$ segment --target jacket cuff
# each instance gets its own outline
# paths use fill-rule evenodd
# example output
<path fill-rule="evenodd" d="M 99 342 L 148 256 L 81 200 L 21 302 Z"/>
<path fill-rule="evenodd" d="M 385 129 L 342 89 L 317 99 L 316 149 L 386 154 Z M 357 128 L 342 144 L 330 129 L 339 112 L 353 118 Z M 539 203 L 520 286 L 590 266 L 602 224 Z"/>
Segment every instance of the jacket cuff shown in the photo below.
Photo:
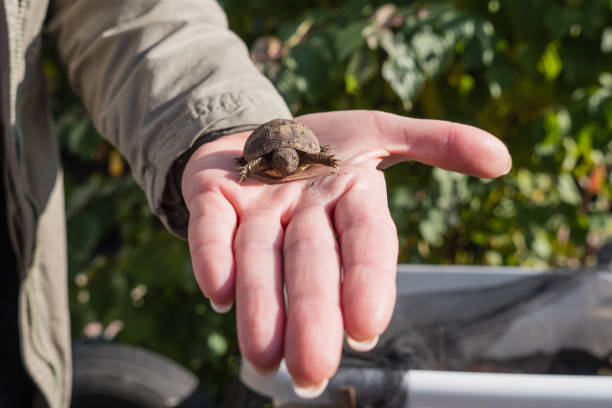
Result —
<path fill-rule="evenodd" d="M 216 96 L 203 103 L 208 107 L 206 115 L 200 116 L 184 115 L 168 128 L 168 141 L 163 148 L 159 149 L 151 167 L 145 171 L 145 188 L 150 206 L 163 223 L 171 232 L 179 237 L 187 239 L 187 230 L 189 219 L 189 213 L 184 202 L 181 187 L 181 181 L 184 168 L 192 153 L 202 145 L 225 135 L 254 129 L 261 124 L 276 118 L 293 118 L 281 96 L 266 89 L 255 91 L 251 90 L 247 93 L 228 93 Z M 174 133 L 171 129 L 178 129 Z"/>

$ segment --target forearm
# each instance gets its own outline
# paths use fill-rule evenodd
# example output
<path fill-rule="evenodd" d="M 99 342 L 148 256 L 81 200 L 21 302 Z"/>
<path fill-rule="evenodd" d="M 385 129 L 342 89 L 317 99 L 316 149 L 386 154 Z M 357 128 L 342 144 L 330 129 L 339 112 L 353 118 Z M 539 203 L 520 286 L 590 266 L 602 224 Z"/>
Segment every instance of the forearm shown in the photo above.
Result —
<path fill-rule="evenodd" d="M 282 98 L 250 62 L 245 46 L 227 27 L 226 19 L 220 7 L 213 0 L 116 0 L 94 1 L 57 0 L 52 3 L 49 28 L 68 72 L 71 84 L 83 101 L 100 133 L 118 148 L 129 163 L 136 181 L 144 188 L 153 209 L 163 217 L 161 204 L 168 173 L 174 161 L 190 148 L 200 136 L 216 130 L 247 124 L 257 124 L 273 118 L 291 116 Z"/>

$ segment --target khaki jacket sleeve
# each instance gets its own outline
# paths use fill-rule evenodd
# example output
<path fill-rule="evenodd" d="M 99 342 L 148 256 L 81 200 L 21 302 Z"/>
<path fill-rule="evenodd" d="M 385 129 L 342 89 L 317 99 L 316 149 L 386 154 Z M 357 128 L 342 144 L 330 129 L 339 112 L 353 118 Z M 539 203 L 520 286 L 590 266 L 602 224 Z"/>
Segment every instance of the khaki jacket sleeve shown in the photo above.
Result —
<path fill-rule="evenodd" d="M 153 209 L 168 226 L 167 207 L 161 205 L 169 172 L 174 162 L 193 145 L 200 136 L 222 129 L 265 122 L 274 118 L 291 116 L 283 100 L 271 84 L 251 63 L 246 48 L 239 38 L 228 29 L 225 13 L 215 0 L 51 0 L 49 30 L 56 43 L 61 58 L 67 69 L 70 83 L 90 113 L 99 132 L 118 148 L 130 165 L 134 178 L 144 190 Z M 175 233 L 184 236 L 185 230 L 178 231 L 170 226 Z"/>

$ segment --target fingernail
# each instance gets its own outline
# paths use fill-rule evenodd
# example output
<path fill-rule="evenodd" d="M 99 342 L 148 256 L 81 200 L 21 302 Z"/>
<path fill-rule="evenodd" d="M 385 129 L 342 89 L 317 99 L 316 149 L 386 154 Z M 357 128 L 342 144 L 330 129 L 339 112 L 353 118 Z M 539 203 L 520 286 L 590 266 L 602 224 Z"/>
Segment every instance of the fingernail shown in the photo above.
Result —
<path fill-rule="evenodd" d="M 326 379 L 318 385 L 305 387 L 299 386 L 293 383 L 293 388 L 297 396 L 304 399 L 313 399 L 319 397 L 323 392 L 329 383 L 329 379 Z"/>
<path fill-rule="evenodd" d="M 347 334 L 347 343 L 350 348 L 356 351 L 360 352 L 364 352 L 372 350 L 377 344 L 379 340 L 379 336 L 378 335 L 372 338 L 361 341 L 356 340 Z"/>
<path fill-rule="evenodd" d="M 210 300 L 210 302 L 212 309 L 216 312 L 220 314 L 224 314 L 228 312 L 232 309 L 233 305 L 233 301 L 230 302 L 226 304 L 220 304 L 216 303 L 212 300 Z"/>
<path fill-rule="evenodd" d="M 262 368 L 251 364 L 252 367 L 255 372 L 259 375 L 263 377 L 268 378 L 276 376 L 280 366 L 278 365 L 275 366 L 271 368 Z"/>
<path fill-rule="evenodd" d="M 512 164 L 513 165 L 511 156 L 509 156 L 508 160 L 508 164 L 506 169 L 504 173 L 502 174 L 504 175 L 508 174 L 512 168 Z"/>

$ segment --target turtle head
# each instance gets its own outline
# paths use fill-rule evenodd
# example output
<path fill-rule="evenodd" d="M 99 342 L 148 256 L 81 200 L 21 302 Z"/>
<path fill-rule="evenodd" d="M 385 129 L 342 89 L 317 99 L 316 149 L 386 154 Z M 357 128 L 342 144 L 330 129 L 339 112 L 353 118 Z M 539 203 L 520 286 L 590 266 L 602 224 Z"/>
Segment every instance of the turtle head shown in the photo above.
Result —
<path fill-rule="evenodd" d="M 297 152 L 295 149 L 288 147 L 284 147 L 276 149 L 272 154 L 271 161 L 272 167 L 279 172 L 283 174 L 290 174 L 294 173 L 297 169 L 299 164 L 299 157 Z"/>

